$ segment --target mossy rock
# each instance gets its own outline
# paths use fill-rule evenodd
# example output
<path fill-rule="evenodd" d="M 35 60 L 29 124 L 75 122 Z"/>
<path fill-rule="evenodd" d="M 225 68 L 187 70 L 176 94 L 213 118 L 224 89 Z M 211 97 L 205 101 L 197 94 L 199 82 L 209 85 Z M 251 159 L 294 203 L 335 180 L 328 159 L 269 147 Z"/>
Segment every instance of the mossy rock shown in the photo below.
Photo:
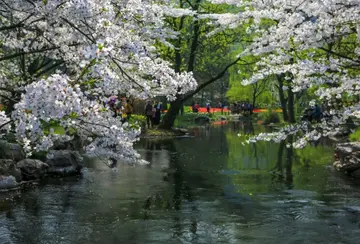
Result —
<path fill-rule="evenodd" d="M 25 154 L 22 148 L 19 144 L 13 143 L 8 143 L 7 141 L 1 140 L 0 141 L 0 158 L 3 159 L 11 159 L 15 161 L 19 161 L 25 158 Z"/>

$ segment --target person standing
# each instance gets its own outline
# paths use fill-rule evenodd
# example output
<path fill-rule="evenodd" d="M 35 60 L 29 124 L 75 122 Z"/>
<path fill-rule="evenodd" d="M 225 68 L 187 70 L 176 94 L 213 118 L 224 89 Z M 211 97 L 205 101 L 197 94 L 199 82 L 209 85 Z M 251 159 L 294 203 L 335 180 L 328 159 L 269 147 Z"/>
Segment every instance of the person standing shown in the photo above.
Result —
<path fill-rule="evenodd" d="M 146 120 L 148 128 L 151 128 L 153 125 L 153 104 L 151 100 L 149 100 L 145 106 L 145 112 Z"/>
<path fill-rule="evenodd" d="M 122 121 L 123 123 L 129 120 L 131 116 L 132 112 L 132 108 L 131 106 L 126 99 L 123 99 L 122 102 Z"/>
<path fill-rule="evenodd" d="M 210 102 L 208 102 L 206 103 L 206 107 L 207 113 L 211 114 L 210 113 L 210 111 L 211 107 Z"/>
<path fill-rule="evenodd" d="M 154 121 L 154 125 L 158 125 L 160 124 L 161 116 L 162 106 L 161 102 L 156 101 L 154 106 L 155 112 Z"/>

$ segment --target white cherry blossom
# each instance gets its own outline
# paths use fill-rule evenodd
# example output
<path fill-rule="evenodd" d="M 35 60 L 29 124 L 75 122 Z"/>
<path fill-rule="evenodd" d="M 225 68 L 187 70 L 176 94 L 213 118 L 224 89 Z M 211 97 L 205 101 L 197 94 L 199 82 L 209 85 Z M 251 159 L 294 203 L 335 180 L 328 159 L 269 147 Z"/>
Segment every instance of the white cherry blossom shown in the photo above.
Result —
<path fill-rule="evenodd" d="M 167 96 L 170 100 L 175 98 L 177 94 L 183 94 L 196 88 L 196 82 L 191 73 L 176 73 L 167 62 L 159 58 L 155 45 L 157 41 L 167 43 L 167 39 L 176 37 L 177 33 L 165 27 L 164 22 L 165 15 L 177 17 L 194 14 L 191 10 L 173 8 L 169 2 L 152 2 L 144 0 L 102 0 L 40 1 L 18 0 L 3 0 L 0 6 L 1 15 L 0 20 L 0 64 L 0 102 L 15 101 L 14 110 L 11 117 L 14 122 L 18 141 L 23 144 L 26 152 L 50 150 L 55 141 L 71 141 L 75 134 L 85 140 L 85 150 L 89 153 L 133 162 L 141 160 L 132 146 L 138 137 L 140 131 L 121 123 L 119 119 L 113 118 L 113 113 L 104 107 L 103 102 L 109 96 L 122 94 L 142 99 L 162 95 Z M 55 124 L 65 130 L 65 134 L 56 134 L 54 129 L 48 130 L 49 123 Z M 2 111 L 0 117 L 0 126 L 10 120 Z M 91 94 L 97 94 L 98 100 L 90 100 Z M 17 94 L 14 98 L 11 94 Z"/>

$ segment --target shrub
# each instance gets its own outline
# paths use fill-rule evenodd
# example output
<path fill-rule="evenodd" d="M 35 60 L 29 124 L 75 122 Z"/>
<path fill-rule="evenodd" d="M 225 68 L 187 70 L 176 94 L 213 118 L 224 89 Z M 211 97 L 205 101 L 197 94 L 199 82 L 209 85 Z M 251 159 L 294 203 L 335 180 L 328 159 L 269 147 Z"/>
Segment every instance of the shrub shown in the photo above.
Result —
<path fill-rule="evenodd" d="M 357 128 L 354 132 L 349 135 L 350 142 L 351 141 L 360 141 L 360 128 Z"/>
<path fill-rule="evenodd" d="M 136 114 L 132 114 L 128 122 L 129 122 L 129 123 L 132 127 L 139 128 L 139 127 L 143 129 L 144 128 L 146 128 L 146 117 L 143 115 Z"/>
<path fill-rule="evenodd" d="M 260 114 L 259 118 L 263 121 L 263 124 L 278 123 L 280 123 L 280 117 L 278 113 L 273 111 L 269 109 L 266 113 L 264 113 Z"/>

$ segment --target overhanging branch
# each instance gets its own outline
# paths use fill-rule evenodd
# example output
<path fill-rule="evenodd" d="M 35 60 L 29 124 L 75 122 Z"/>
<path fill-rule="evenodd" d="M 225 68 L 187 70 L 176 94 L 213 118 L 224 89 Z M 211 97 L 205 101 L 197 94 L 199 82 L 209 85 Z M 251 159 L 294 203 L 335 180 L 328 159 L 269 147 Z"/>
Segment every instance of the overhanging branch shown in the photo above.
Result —
<path fill-rule="evenodd" d="M 241 62 L 241 57 L 239 57 L 224 67 L 224 69 L 215 76 L 211 78 L 207 81 L 201 84 L 193 91 L 185 95 L 182 100 L 185 101 L 187 100 L 209 85 L 216 81 L 225 75 L 228 69 L 239 62 L 240 60 Z M 251 63 L 243 63 L 239 65 L 245 65 L 254 64 L 255 62 Z"/>
<path fill-rule="evenodd" d="M 9 121 L 1 125 L 0 126 L 0 130 L 7 125 L 13 122 L 13 120 L 9 120 Z"/>

